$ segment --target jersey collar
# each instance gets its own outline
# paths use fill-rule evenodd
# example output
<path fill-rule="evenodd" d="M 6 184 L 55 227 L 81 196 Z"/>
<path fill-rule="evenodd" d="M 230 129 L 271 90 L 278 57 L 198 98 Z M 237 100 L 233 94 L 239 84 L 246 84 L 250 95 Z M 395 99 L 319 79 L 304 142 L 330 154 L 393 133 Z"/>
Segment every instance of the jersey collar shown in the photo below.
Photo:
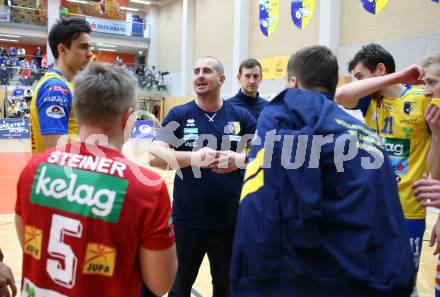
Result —
<path fill-rule="evenodd" d="M 46 72 L 53 72 L 57 74 L 62 77 L 62 78 L 68 82 L 70 82 L 70 80 L 61 72 L 57 69 L 53 68 L 51 69 L 50 69 Z"/>

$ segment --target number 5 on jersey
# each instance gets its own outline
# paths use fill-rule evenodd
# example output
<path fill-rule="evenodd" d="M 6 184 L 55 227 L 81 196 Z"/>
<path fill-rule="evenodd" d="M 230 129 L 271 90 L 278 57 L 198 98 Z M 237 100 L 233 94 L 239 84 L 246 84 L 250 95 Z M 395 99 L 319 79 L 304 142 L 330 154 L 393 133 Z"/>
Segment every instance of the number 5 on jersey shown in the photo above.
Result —
<path fill-rule="evenodd" d="M 49 239 L 48 250 L 49 256 L 55 259 L 48 259 L 47 262 L 46 269 L 49 275 L 54 282 L 64 287 L 71 288 L 75 285 L 75 279 L 78 263 L 77 258 L 69 245 L 65 244 L 63 241 L 65 236 L 81 237 L 83 227 L 80 221 L 66 217 L 54 214 L 52 218 L 50 235 Z M 59 261 L 64 261 L 64 269 L 61 262 Z"/>

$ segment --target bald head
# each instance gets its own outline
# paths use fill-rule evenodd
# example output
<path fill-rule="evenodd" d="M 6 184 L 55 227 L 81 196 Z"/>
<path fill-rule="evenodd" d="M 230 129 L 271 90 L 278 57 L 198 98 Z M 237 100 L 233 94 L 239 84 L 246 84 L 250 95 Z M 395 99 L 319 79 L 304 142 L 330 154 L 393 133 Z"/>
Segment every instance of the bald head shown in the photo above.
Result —
<path fill-rule="evenodd" d="M 224 75 L 224 68 L 222 62 L 218 59 L 214 57 L 210 56 L 206 56 L 199 58 L 196 63 L 196 64 L 201 61 L 204 60 L 209 60 L 214 62 L 215 63 L 210 63 L 216 72 L 220 75 Z"/>
<path fill-rule="evenodd" d="M 197 60 L 194 66 L 194 70 L 193 83 L 194 90 L 197 95 L 203 97 L 209 97 L 213 95 L 219 96 L 221 86 L 223 85 L 225 78 L 224 73 L 224 69 L 221 61 L 213 57 L 207 56 L 201 58 Z"/>

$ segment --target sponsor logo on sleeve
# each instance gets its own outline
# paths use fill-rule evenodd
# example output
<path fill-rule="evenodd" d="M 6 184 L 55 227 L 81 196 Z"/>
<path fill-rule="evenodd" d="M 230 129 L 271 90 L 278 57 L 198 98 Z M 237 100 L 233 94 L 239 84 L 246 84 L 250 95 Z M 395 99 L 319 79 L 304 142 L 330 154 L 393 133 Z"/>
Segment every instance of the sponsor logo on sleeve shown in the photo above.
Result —
<path fill-rule="evenodd" d="M 114 271 L 116 256 L 116 249 L 99 243 L 88 243 L 86 249 L 86 253 L 82 271 L 84 275 L 85 274 L 96 274 L 111 277 Z"/>
<path fill-rule="evenodd" d="M 54 85 L 54 86 L 49 87 L 49 90 L 54 91 L 58 91 L 62 93 L 67 95 L 69 92 L 69 90 L 65 88 L 61 87 L 63 86 Z"/>
<path fill-rule="evenodd" d="M 42 230 L 29 225 L 25 225 L 24 231 L 23 252 L 26 254 L 30 255 L 35 259 L 39 261 L 41 257 L 41 253 L 42 241 L 43 234 Z"/>
<path fill-rule="evenodd" d="M 109 222 L 114 223 L 118 222 L 120 213 L 128 184 L 127 180 L 103 174 L 83 170 L 71 169 L 71 173 L 67 175 L 64 167 L 53 165 L 46 163 L 41 163 L 38 169 L 33 183 L 31 195 L 31 203 L 62 210 L 68 212 Z"/>
<path fill-rule="evenodd" d="M 46 114 L 48 117 L 55 118 L 62 118 L 66 115 L 63 107 L 58 105 L 52 105 L 46 109 Z"/>
<path fill-rule="evenodd" d="M 66 103 L 66 99 L 64 97 L 56 95 L 51 95 L 53 96 L 47 96 L 43 98 L 43 102 L 54 102 L 58 103 L 62 105 L 65 105 Z"/>

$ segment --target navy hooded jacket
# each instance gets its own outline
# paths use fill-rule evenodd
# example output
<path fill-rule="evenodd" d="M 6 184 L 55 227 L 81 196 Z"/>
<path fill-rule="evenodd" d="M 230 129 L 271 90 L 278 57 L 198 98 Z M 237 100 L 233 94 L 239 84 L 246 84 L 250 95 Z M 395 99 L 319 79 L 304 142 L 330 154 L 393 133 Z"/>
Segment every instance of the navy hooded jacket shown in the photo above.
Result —
<path fill-rule="evenodd" d="M 409 297 L 414 284 L 414 267 L 392 167 L 378 138 L 368 127 L 339 108 L 331 98 L 319 93 L 296 89 L 287 89 L 274 98 L 260 115 L 251 153 L 252 160 L 247 169 L 240 204 L 233 249 L 231 276 L 231 296 L 352 297 Z"/>

